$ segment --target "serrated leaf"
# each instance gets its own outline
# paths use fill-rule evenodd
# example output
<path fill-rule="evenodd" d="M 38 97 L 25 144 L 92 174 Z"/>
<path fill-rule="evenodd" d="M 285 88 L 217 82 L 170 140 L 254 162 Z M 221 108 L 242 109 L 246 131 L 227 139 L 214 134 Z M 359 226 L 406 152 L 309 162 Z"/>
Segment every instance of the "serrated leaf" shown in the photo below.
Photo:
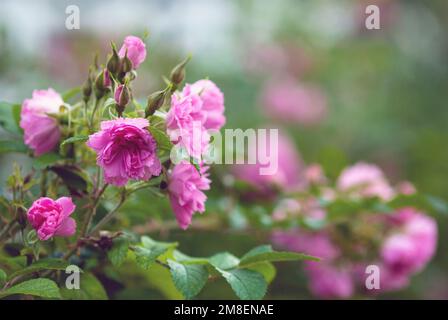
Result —
<path fill-rule="evenodd" d="M 167 260 L 169 265 L 172 279 L 177 289 L 183 294 L 186 299 L 191 299 L 197 295 L 202 289 L 205 285 L 208 279 L 208 273 L 206 268 L 202 265 L 185 265 L 171 260 Z"/>
<path fill-rule="evenodd" d="M 167 134 L 163 131 L 155 127 L 149 126 L 148 129 L 151 134 L 156 141 L 157 143 L 158 149 L 166 151 L 170 151 L 173 145 L 172 144 Z"/>
<path fill-rule="evenodd" d="M 305 260 L 317 261 L 321 260 L 317 257 L 300 253 L 292 252 L 285 252 L 273 251 L 271 245 L 262 245 L 251 250 L 242 257 L 239 266 L 243 267 L 251 264 L 268 261 L 272 262 L 279 261 L 286 261 Z"/>
<path fill-rule="evenodd" d="M 5 290 L 0 292 L 0 298 L 12 295 L 19 294 L 30 295 L 37 296 L 45 298 L 61 298 L 60 292 L 55 282 L 49 279 L 43 278 L 33 279 L 18 284 Z"/>
<path fill-rule="evenodd" d="M 113 246 L 108 252 L 108 257 L 112 264 L 116 267 L 120 266 L 125 260 L 127 256 L 130 242 L 128 238 L 126 237 L 120 237 L 113 240 Z"/>
<path fill-rule="evenodd" d="M 156 246 L 151 249 L 146 248 L 137 246 L 134 249 L 136 257 L 136 261 L 138 265 L 147 270 L 155 262 L 158 257 L 162 255 L 166 252 L 168 251 L 168 247 L 158 246 Z"/>
<path fill-rule="evenodd" d="M 22 142 L 20 141 L 6 140 L 2 140 L 4 141 L 0 141 L 0 153 L 16 152 L 21 153 L 25 153 L 28 151 L 28 147 Z"/>
<path fill-rule="evenodd" d="M 266 293 L 267 287 L 267 283 L 263 275 L 257 271 L 245 269 L 236 269 L 228 271 L 220 270 L 222 275 L 230 285 L 235 293 L 240 299 L 245 300 L 259 300 L 263 298 Z"/>
<path fill-rule="evenodd" d="M 231 254 L 227 252 L 222 252 L 224 253 L 220 253 L 216 254 L 209 258 L 210 263 L 215 267 L 225 270 L 234 268 L 238 265 L 240 261 L 238 258 Z"/>
<path fill-rule="evenodd" d="M 89 136 L 85 135 L 81 135 L 77 136 L 71 137 L 65 140 L 61 143 L 61 146 L 63 146 L 67 144 L 78 142 L 84 142 L 88 140 L 89 138 Z"/>
<path fill-rule="evenodd" d="M 108 298 L 107 294 L 103 286 L 99 280 L 91 273 L 82 273 L 80 279 L 80 289 L 73 289 L 61 288 L 61 294 L 64 299 L 81 300 L 107 300 Z"/>
<path fill-rule="evenodd" d="M 25 268 L 19 270 L 13 273 L 9 276 L 9 279 L 12 279 L 20 275 L 28 274 L 39 271 L 44 270 L 65 270 L 69 264 L 68 262 L 61 259 L 47 258 L 46 259 L 42 259 L 36 262 Z"/>

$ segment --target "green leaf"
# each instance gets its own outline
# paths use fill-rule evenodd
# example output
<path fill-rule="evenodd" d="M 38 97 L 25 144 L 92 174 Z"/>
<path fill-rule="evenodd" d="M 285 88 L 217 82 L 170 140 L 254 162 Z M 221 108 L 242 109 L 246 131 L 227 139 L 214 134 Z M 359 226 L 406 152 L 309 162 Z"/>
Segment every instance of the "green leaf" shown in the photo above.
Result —
<path fill-rule="evenodd" d="M 78 142 L 84 142 L 88 140 L 89 136 L 85 135 L 81 135 L 77 136 L 71 137 L 65 140 L 61 143 L 61 146 L 65 146 L 64 145 L 73 143 Z"/>
<path fill-rule="evenodd" d="M 285 261 L 304 260 L 319 261 L 320 259 L 316 257 L 304 254 L 293 252 L 283 252 L 273 251 L 271 245 L 262 245 L 251 250 L 242 257 L 239 266 L 241 267 L 260 262 L 271 261 L 271 262 L 278 261 Z"/>
<path fill-rule="evenodd" d="M 148 129 L 151 134 L 156 141 L 159 149 L 165 151 L 170 151 L 173 145 L 172 144 L 169 138 L 165 132 L 155 127 L 149 126 Z"/>
<path fill-rule="evenodd" d="M 269 284 L 273 281 L 275 277 L 277 272 L 275 267 L 272 263 L 268 262 L 261 262 L 259 263 L 253 264 L 247 267 L 247 269 L 259 272 L 261 274 L 262 274 L 267 284 Z"/>
<path fill-rule="evenodd" d="M 224 253 L 220 253 L 216 254 L 209 259 L 210 262 L 214 267 L 225 270 L 230 269 L 237 267 L 240 261 L 238 258 L 231 254 L 227 252 L 222 252 Z"/>
<path fill-rule="evenodd" d="M 168 249 L 170 248 L 174 248 L 178 246 L 178 243 L 176 242 L 164 242 L 156 241 L 147 236 L 142 236 L 141 239 L 142 245 L 146 248 L 151 249 L 157 247 L 163 247 Z"/>
<path fill-rule="evenodd" d="M 200 265 L 185 265 L 168 259 L 168 263 L 170 268 L 172 279 L 177 289 L 183 294 L 186 299 L 191 299 L 197 295 L 202 289 L 205 285 L 208 279 L 208 274 L 207 270 L 204 266 Z"/>
<path fill-rule="evenodd" d="M 0 126 L 4 128 L 8 132 L 21 135 L 22 131 L 19 125 L 21 108 L 21 104 L 13 104 L 5 102 L 0 102 Z"/>
<path fill-rule="evenodd" d="M 80 289 L 73 289 L 61 288 L 61 294 L 64 299 L 79 300 L 107 300 L 108 298 L 107 294 L 103 286 L 99 280 L 91 273 L 85 273 L 81 274 L 80 281 Z"/>
<path fill-rule="evenodd" d="M 25 153 L 28 151 L 28 147 L 22 142 L 20 141 L 6 140 L 2 140 L 4 141 L 0 141 L 0 153 L 16 152 L 21 153 Z"/>
<path fill-rule="evenodd" d="M 235 269 L 228 271 L 220 270 L 222 275 L 230 285 L 235 293 L 240 299 L 245 300 L 258 300 L 263 298 L 266 292 L 267 288 L 267 283 L 263 275 L 257 271 L 245 269 Z"/>
<path fill-rule="evenodd" d="M 122 236 L 113 240 L 113 247 L 108 252 L 108 257 L 112 264 L 116 267 L 120 266 L 125 260 L 127 256 L 130 242 L 128 238 L 126 236 Z"/>
<path fill-rule="evenodd" d="M 147 270 L 148 270 L 151 265 L 155 262 L 157 258 L 165 253 L 168 249 L 167 247 L 157 246 L 151 249 L 146 248 L 137 246 L 134 249 L 136 257 L 136 261 L 138 265 Z"/>
<path fill-rule="evenodd" d="M 65 102 L 69 101 L 69 100 L 77 95 L 81 92 L 81 87 L 76 87 L 67 91 L 62 94 L 63 101 Z"/>
<path fill-rule="evenodd" d="M 63 159 L 59 154 L 55 153 L 47 153 L 35 159 L 34 164 L 34 166 L 38 169 L 44 169 L 54 164 Z"/>
<path fill-rule="evenodd" d="M 68 265 L 70 265 L 68 262 L 61 259 L 47 258 L 46 259 L 42 259 L 36 262 L 25 268 L 19 270 L 13 273 L 9 276 L 9 279 L 12 279 L 20 275 L 23 275 L 32 273 L 43 270 L 65 270 Z"/>
<path fill-rule="evenodd" d="M 59 290 L 55 282 L 49 279 L 43 278 L 39 278 L 26 281 L 18 284 L 3 291 L 0 291 L 0 298 L 12 295 L 19 294 L 30 295 L 37 296 L 45 298 L 61 298 Z"/>

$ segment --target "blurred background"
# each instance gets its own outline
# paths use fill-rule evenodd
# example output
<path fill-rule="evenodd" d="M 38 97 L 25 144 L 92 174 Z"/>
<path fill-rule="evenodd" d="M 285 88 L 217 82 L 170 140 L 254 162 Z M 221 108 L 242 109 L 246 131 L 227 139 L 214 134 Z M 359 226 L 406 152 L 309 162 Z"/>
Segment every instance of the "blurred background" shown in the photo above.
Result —
<path fill-rule="evenodd" d="M 305 163 L 321 163 L 329 178 L 335 178 L 345 166 L 360 160 L 377 163 L 392 181 L 410 180 L 422 192 L 448 199 L 448 2 L 443 0 L 422 1 L 412 0 L 354 0 L 210 1 L 205 0 L 101 1 L 31 1 L 1 0 L 0 8 L 0 101 L 21 103 L 34 89 L 52 87 L 61 93 L 85 81 L 95 50 L 104 64 L 111 40 L 119 44 L 128 33 L 140 36 L 147 34 L 148 59 L 138 70 L 139 78 L 134 83 L 134 95 L 143 101 L 149 93 L 162 88 L 162 75 L 168 75 L 172 67 L 189 53 L 194 57 L 188 66 L 187 83 L 209 76 L 225 93 L 227 128 L 281 127 L 293 140 Z M 414 278 L 411 286 L 404 290 L 378 298 L 448 298 L 448 229 L 447 218 L 439 218 L 439 241 L 437 255 L 426 270 Z M 155 231 L 154 238 L 180 239 L 182 251 L 195 255 L 207 255 L 223 249 L 239 256 L 259 241 L 258 236 L 244 233 L 220 234 L 203 230 L 183 232 L 176 230 Z M 266 298 L 302 299 L 310 297 L 300 266 L 295 263 L 279 264 L 277 276 Z M 147 212 L 142 195 L 124 210 L 129 224 L 145 223 L 156 215 L 171 214 L 167 203 L 161 203 L 154 212 Z M 116 298 L 151 298 L 170 297 L 170 293 L 151 290 L 154 284 L 142 285 L 131 279 L 126 287 L 116 291 Z M 379 5 L 381 30 L 366 30 L 365 25 L 365 7 L 370 4 Z M 65 29 L 66 7 L 74 4 L 80 7 L 81 30 Z M 21 161 L 26 168 L 27 160 L 16 155 L 0 156 L 0 186 L 11 171 L 12 160 Z M 219 298 L 233 296 L 229 289 L 218 281 L 207 287 L 200 297 Z M 219 200 L 219 191 L 211 191 L 209 205 L 212 209 Z"/>

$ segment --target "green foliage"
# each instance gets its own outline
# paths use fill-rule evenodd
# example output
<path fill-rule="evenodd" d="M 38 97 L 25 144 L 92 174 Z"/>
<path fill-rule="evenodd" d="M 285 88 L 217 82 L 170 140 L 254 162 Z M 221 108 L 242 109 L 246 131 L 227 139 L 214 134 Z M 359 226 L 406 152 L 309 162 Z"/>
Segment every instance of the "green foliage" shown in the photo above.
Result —
<path fill-rule="evenodd" d="M 231 286 L 233 290 L 238 297 L 243 300 L 257 300 L 262 299 L 266 292 L 267 288 L 267 284 L 263 275 L 256 271 L 247 269 L 235 269 L 229 271 L 219 270 L 222 275 Z"/>
<path fill-rule="evenodd" d="M 61 143 L 61 147 L 67 144 L 70 144 L 78 142 L 83 142 L 87 141 L 89 137 L 86 135 L 80 135 L 72 137 L 71 137 L 65 140 Z"/>
<path fill-rule="evenodd" d="M 155 127 L 149 125 L 148 129 L 152 136 L 153 136 L 157 143 L 158 149 L 162 151 L 170 151 L 173 145 L 172 144 L 169 138 L 165 132 Z"/>
<path fill-rule="evenodd" d="M 127 256 L 130 243 L 130 241 L 127 236 L 121 236 L 113 240 L 113 244 L 112 248 L 108 251 L 108 257 L 111 262 L 115 267 L 119 267 L 125 260 Z"/>
<path fill-rule="evenodd" d="M 0 292 L 0 298 L 6 297 L 12 295 L 20 294 L 37 296 L 44 298 L 55 298 L 60 299 L 61 295 L 58 287 L 56 283 L 50 279 L 42 278 L 37 279 L 33 279 L 26 281 L 20 283 Z"/>
<path fill-rule="evenodd" d="M 33 273 L 38 271 L 45 270 L 65 270 L 68 265 L 70 265 L 68 262 L 60 259 L 49 258 L 45 258 L 33 263 L 29 266 L 24 268 L 22 268 L 16 271 L 9 276 L 8 279 L 12 279 L 20 275 L 24 275 Z"/>
<path fill-rule="evenodd" d="M 21 134 L 22 130 L 19 125 L 20 118 L 21 104 L 13 104 L 5 102 L 0 102 L 0 127 L 4 128 L 7 131 L 14 134 Z"/>
<path fill-rule="evenodd" d="M 242 267 L 249 265 L 254 264 L 261 262 L 291 261 L 300 260 L 319 261 L 320 259 L 316 257 L 309 255 L 302 254 L 293 252 L 280 252 L 274 251 L 270 245 L 262 245 L 251 250 L 242 257 L 239 266 Z"/>
<path fill-rule="evenodd" d="M 170 268 L 172 278 L 175 285 L 178 290 L 183 294 L 186 299 L 191 299 L 197 295 L 207 283 L 208 275 L 207 269 L 202 265 L 186 265 L 176 262 L 172 260 L 168 260 L 168 264 Z"/>
<path fill-rule="evenodd" d="M 103 286 L 99 280 L 91 273 L 85 272 L 80 275 L 80 288 L 71 290 L 66 288 L 62 288 L 60 289 L 62 297 L 65 299 L 80 300 L 92 300 L 90 299 L 99 300 L 107 300 L 108 298 L 107 294 Z"/>
<path fill-rule="evenodd" d="M 28 150 L 27 146 L 22 143 L 24 142 L 19 141 L 7 140 L 3 140 L 1 141 L 0 142 L 0 154 L 2 153 L 15 152 L 22 153 L 26 153 Z"/>

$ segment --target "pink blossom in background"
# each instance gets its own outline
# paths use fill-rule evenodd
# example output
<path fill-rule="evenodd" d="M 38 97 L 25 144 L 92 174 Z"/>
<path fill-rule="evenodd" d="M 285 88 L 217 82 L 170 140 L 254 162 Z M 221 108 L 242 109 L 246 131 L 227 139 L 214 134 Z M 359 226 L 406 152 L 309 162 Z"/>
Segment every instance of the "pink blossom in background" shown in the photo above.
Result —
<path fill-rule="evenodd" d="M 410 274 L 418 272 L 427 264 L 434 254 L 437 242 L 437 226 L 435 220 L 423 214 L 418 212 L 412 208 L 405 208 L 398 212 L 401 216 L 401 224 L 395 225 L 396 229 L 385 241 L 381 249 L 381 256 L 386 267 L 390 269 L 392 274 Z"/>
<path fill-rule="evenodd" d="M 305 170 L 305 176 L 307 181 L 312 184 L 322 184 L 326 182 L 327 180 L 321 165 L 315 163 L 307 166 Z"/>
<path fill-rule="evenodd" d="M 203 125 L 206 119 L 206 114 L 202 112 L 203 100 L 196 94 L 190 94 L 185 96 L 182 94 L 173 94 L 171 101 L 171 107 L 166 117 L 167 132 L 172 142 L 178 145 L 178 143 L 186 149 L 189 155 L 198 158 L 206 151 L 210 140 L 210 136 L 207 132 Z"/>
<path fill-rule="evenodd" d="M 195 212 L 203 213 L 205 210 L 205 202 L 207 198 L 203 191 L 210 189 L 210 180 L 208 179 L 207 166 L 201 166 L 200 173 L 192 164 L 185 162 L 181 162 L 175 166 L 169 174 L 168 179 L 168 190 L 170 202 L 178 223 L 182 229 L 186 229 L 191 223 L 192 217 Z"/>
<path fill-rule="evenodd" d="M 124 186 L 130 179 L 137 180 L 147 180 L 154 176 L 158 176 L 161 171 L 161 164 L 156 153 L 156 142 L 152 136 L 147 130 L 149 123 L 147 119 L 139 118 L 119 118 L 115 120 L 101 122 L 101 130 L 94 134 L 90 135 L 86 144 L 97 153 L 97 164 L 104 169 L 104 178 L 106 182 L 118 186 Z"/>
<path fill-rule="evenodd" d="M 340 191 L 349 192 L 356 195 L 370 197 L 376 196 L 384 200 L 389 200 L 395 196 L 394 191 L 387 180 L 380 168 L 375 165 L 362 162 L 360 162 L 343 170 L 337 181 L 337 187 Z"/>
<path fill-rule="evenodd" d="M 270 175 L 264 175 L 260 174 L 260 168 L 267 167 L 261 164 L 256 156 L 260 151 L 264 154 L 272 154 L 273 152 L 269 142 L 269 134 L 267 139 L 268 143 L 266 145 L 262 145 L 259 151 L 256 145 L 248 145 L 248 154 L 253 154 L 258 161 L 254 164 L 235 164 L 232 169 L 233 174 L 239 179 L 248 182 L 261 191 L 269 192 L 273 188 L 279 188 L 290 191 L 302 189 L 306 185 L 306 181 L 304 175 L 304 164 L 293 142 L 286 135 L 280 134 L 278 136 L 278 156 L 277 154 L 278 166 L 276 172 Z"/>
<path fill-rule="evenodd" d="M 411 182 L 407 181 L 401 181 L 396 187 L 396 191 L 401 194 L 406 195 L 411 195 L 416 193 L 417 191 L 415 187 Z"/>
<path fill-rule="evenodd" d="M 352 296 L 355 288 L 352 273 L 351 267 L 346 268 L 342 266 L 336 266 L 325 263 L 313 262 L 307 262 L 305 266 L 305 270 L 309 280 L 309 288 L 313 295 L 322 298 L 348 298 Z"/>
<path fill-rule="evenodd" d="M 200 80 L 192 84 L 187 84 L 184 88 L 182 93 L 184 97 L 185 96 L 198 95 L 202 101 L 202 106 L 201 110 L 205 115 L 203 124 L 205 129 L 210 130 L 208 129 L 220 130 L 225 123 L 226 119 L 224 115 L 224 96 L 222 92 L 216 85 L 216 84 L 209 80 Z"/>
<path fill-rule="evenodd" d="M 24 141 L 26 145 L 33 149 L 35 156 L 39 156 L 45 153 L 52 151 L 57 145 L 60 139 L 61 133 L 56 119 L 49 116 L 48 114 L 55 114 L 59 113 L 60 106 L 64 104 L 62 98 L 57 92 L 50 88 L 47 90 L 34 90 L 31 99 L 25 99 L 22 105 L 21 113 L 20 126 L 24 131 Z"/>
<path fill-rule="evenodd" d="M 47 197 L 43 197 L 33 202 L 33 203 L 27 212 L 27 216 L 28 220 L 37 233 L 39 240 L 47 240 L 55 236 L 68 237 L 73 235 L 76 230 L 76 221 L 72 218 L 70 216 L 74 211 L 76 207 L 73 203 L 71 197 L 62 197 L 56 200 Z"/>
<path fill-rule="evenodd" d="M 137 69 L 144 60 L 145 60 L 147 52 L 146 51 L 146 46 L 144 42 L 139 38 L 135 36 L 130 35 L 125 38 L 123 44 L 118 53 L 120 58 L 124 58 L 127 51 L 127 56 L 132 63 L 133 69 Z"/>
<path fill-rule="evenodd" d="M 302 84 L 290 78 L 284 79 L 275 79 L 267 83 L 262 94 L 262 104 L 266 115 L 273 119 L 289 123 L 295 123 L 303 125 L 313 125 L 322 121 L 327 113 L 327 103 L 326 98 L 321 89 L 316 86 L 306 84 Z"/>

